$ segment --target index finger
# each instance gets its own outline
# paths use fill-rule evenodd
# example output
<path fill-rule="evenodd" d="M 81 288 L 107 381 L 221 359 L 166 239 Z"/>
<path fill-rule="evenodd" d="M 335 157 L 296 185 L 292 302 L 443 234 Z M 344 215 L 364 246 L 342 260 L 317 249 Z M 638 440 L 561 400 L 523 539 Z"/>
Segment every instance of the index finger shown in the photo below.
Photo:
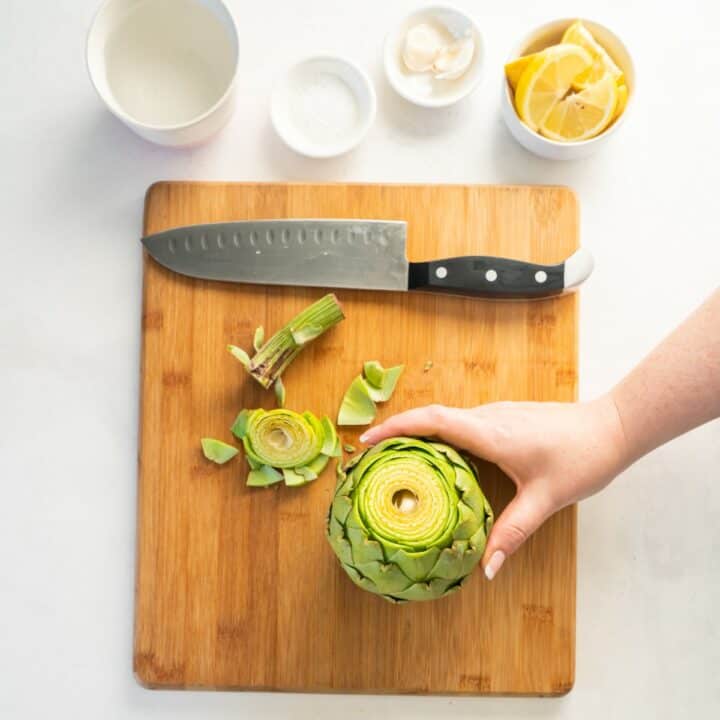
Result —
<path fill-rule="evenodd" d="M 438 405 L 429 405 L 403 412 L 393 416 L 367 431 L 360 437 L 360 441 L 369 444 L 375 444 L 387 438 L 398 436 L 435 436 L 457 447 L 492 460 L 492 450 L 486 430 L 488 424 L 481 419 L 473 416 L 469 410 Z"/>

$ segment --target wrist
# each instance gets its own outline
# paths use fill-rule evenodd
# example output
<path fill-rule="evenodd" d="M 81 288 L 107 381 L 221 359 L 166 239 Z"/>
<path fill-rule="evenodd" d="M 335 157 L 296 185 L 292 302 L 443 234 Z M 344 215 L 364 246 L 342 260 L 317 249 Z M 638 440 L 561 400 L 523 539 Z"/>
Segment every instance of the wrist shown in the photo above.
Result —
<path fill-rule="evenodd" d="M 635 459 L 623 424 L 623 420 L 620 409 L 612 392 L 610 392 L 586 404 L 593 415 L 597 436 L 605 450 L 606 466 L 602 470 L 608 482 L 629 466 Z"/>

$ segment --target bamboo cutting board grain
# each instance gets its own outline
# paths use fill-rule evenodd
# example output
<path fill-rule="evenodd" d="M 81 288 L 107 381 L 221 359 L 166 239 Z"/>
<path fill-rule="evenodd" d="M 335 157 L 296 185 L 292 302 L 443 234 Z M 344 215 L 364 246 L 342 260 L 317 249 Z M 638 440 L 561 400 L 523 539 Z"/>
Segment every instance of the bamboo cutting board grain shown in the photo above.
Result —
<path fill-rule="evenodd" d="M 305 488 L 252 489 L 244 486 L 245 464 L 241 458 L 219 468 L 202 458 L 198 438 L 208 435 L 231 441 L 229 426 L 242 407 L 274 407 L 274 393 L 263 391 L 225 350 L 228 341 L 250 349 L 257 324 L 272 332 L 325 291 L 196 281 L 168 272 L 145 256 L 138 510 L 138 549 L 134 666 L 137 679 L 148 687 L 464 694 L 563 694 L 574 681 L 576 544 L 576 509 L 568 508 L 556 515 L 513 557 L 492 584 L 477 570 L 460 593 L 429 603 L 392 605 L 355 587 L 341 570 L 324 537 L 325 516 L 335 482 L 331 469 Z M 348 319 L 308 347 L 284 375 L 290 408 L 335 416 L 344 390 L 366 359 L 407 366 L 394 398 L 380 407 L 380 419 L 408 407 L 437 402 L 465 407 L 497 400 L 574 400 L 577 386 L 577 302 L 574 295 L 536 302 L 501 303 L 455 297 L 338 290 Z M 578 245 L 578 207 L 571 190 L 551 187 L 157 183 L 147 191 L 145 233 L 193 223 L 258 218 L 311 217 L 408 219 L 410 260 L 465 254 L 503 255 L 538 262 L 558 262 L 571 254 Z M 513 495 L 513 484 L 491 465 L 481 465 L 481 482 L 497 514 Z M 357 432 L 342 431 L 344 442 L 356 442 Z"/>

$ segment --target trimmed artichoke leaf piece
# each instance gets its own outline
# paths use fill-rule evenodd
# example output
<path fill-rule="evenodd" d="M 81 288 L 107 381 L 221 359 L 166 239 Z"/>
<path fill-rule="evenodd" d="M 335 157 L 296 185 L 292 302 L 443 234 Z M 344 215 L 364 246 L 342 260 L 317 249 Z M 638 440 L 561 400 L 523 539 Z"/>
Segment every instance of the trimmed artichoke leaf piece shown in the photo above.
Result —
<path fill-rule="evenodd" d="M 404 365 L 400 365 L 386 369 L 377 361 L 365 361 L 363 371 L 368 387 L 368 392 L 372 400 L 376 402 L 385 402 L 390 399 L 394 391 L 399 378 L 404 369 Z"/>
<path fill-rule="evenodd" d="M 254 349 L 257 353 L 262 346 L 264 342 L 264 337 L 265 335 L 263 326 L 260 326 L 254 331 L 253 344 Z"/>
<path fill-rule="evenodd" d="M 361 376 L 357 376 L 353 381 L 344 395 L 338 415 L 337 424 L 341 426 L 358 425 L 368 425 L 373 422 L 376 416 L 376 406 L 370 395 L 368 386 Z"/>
<path fill-rule="evenodd" d="M 493 521 L 493 513 L 479 485 L 474 467 L 456 450 L 443 444 L 420 439 L 399 437 L 388 439 L 352 458 L 337 469 L 338 479 L 334 498 L 329 510 L 327 531 L 328 539 L 342 566 L 355 584 L 392 602 L 420 601 L 438 599 L 458 590 L 462 582 L 475 568 L 481 559 Z"/>
<path fill-rule="evenodd" d="M 212 438 L 201 438 L 201 445 L 204 456 L 209 460 L 218 464 L 223 464 L 235 457 L 239 453 L 238 449 L 222 441 Z"/>
<path fill-rule="evenodd" d="M 274 388 L 276 399 L 277 404 L 279 408 L 284 408 L 286 400 L 286 392 L 285 387 L 280 377 L 274 382 Z"/>

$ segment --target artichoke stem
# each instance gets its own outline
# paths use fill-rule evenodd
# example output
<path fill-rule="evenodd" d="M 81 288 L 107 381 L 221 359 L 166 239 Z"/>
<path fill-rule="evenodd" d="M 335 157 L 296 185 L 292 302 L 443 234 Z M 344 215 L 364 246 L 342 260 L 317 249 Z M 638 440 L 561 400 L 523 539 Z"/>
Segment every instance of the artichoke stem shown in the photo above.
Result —
<path fill-rule="evenodd" d="M 248 371 L 264 388 L 269 388 L 292 362 L 308 342 L 344 319 L 344 314 L 335 294 L 328 294 L 304 310 L 261 346 L 248 365 Z M 305 342 L 298 343 L 297 338 L 308 337 Z"/>

